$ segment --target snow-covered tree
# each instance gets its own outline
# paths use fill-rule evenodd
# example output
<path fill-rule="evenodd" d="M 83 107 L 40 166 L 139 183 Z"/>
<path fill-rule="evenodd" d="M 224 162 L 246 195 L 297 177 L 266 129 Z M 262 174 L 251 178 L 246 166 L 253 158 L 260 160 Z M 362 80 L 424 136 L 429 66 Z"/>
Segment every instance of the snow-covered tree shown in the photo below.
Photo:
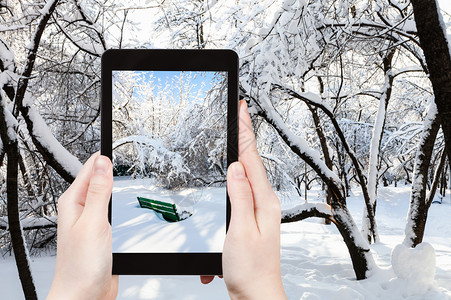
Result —
<path fill-rule="evenodd" d="M 125 175 L 152 177 L 167 187 L 173 188 L 201 183 L 205 184 L 224 183 L 226 175 L 226 136 L 227 120 L 225 112 L 227 99 L 225 90 L 226 84 L 225 76 L 220 73 L 206 77 L 204 72 L 182 72 L 171 78 L 165 80 L 145 72 L 120 71 L 113 73 L 113 141 L 113 162 L 117 171 Z M 194 80 L 203 80 L 209 80 L 210 88 L 193 84 Z"/>

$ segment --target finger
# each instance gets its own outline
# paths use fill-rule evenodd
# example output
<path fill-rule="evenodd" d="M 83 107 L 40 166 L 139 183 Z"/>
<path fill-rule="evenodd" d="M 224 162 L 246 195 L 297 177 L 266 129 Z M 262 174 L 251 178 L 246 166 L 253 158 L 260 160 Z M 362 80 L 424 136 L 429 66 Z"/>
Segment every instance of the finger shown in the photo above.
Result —
<path fill-rule="evenodd" d="M 115 299 L 118 293 L 119 281 L 119 276 L 117 275 L 112 275 L 111 286 L 110 291 L 110 295 L 112 296 L 105 298 L 108 299 Z"/>
<path fill-rule="evenodd" d="M 200 278 L 202 284 L 207 284 L 213 281 L 215 276 L 213 276 L 201 275 Z"/>
<path fill-rule="evenodd" d="M 71 185 L 58 200 L 58 220 L 59 226 L 71 226 L 77 221 L 80 216 L 82 212 L 84 207 L 91 174 L 92 167 L 94 163 L 96 157 L 99 156 L 99 152 L 95 152 L 87 161 L 77 175 L 76 179 L 74 181 Z"/>
<path fill-rule="evenodd" d="M 254 210 L 254 203 L 252 190 L 241 162 L 234 162 L 229 167 L 227 171 L 227 189 L 231 204 L 231 218 L 229 226 L 229 230 L 233 228 L 249 229 L 256 226 Z"/>
<path fill-rule="evenodd" d="M 279 205 L 277 197 L 275 195 L 266 175 L 266 171 L 256 147 L 255 137 L 246 103 L 243 99 L 240 103 L 239 134 L 239 159 L 245 168 L 246 174 L 254 194 L 254 203 L 258 222 L 260 218 L 258 216 L 262 213 L 262 218 L 266 218 L 266 212 L 270 213 L 273 209 L 273 206 Z"/>
<path fill-rule="evenodd" d="M 256 195 L 267 195 L 268 192 L 272 190 L 266 175 L 266 171 L 263 165 L 259 154 L 256 147 L 255 137 L 246 103 L 243 99 L 240 103 L 239 132 L 239 159 L 243 164 L 250 182 L 251 186 L 254 184 L 260 183 L 259 189 L 253 189 Z"/>
<path fill-rule="evenodd" d="M 91 220 L 98 220 L 102 222 L 108 219 L 108 206 L 112 190 L 113 184 L 112 164 L 108 157 L 101 155 L 96 158 L 92 168 L 91 177 L 86 197 L 85 207 L 82 214 Z"/>
<path fill-rule="evenodd" d="M 86 162 L 69 188 L 67 190 L 65 193 L 69 194 L 76 203 L 82 206 L 84 206 L 86 195 L 88 188 L 90 180 L 92 168 L 95 160 L 100 154 L 99 150 L 91 156 Z M 73 197 L 79 195 L 84 192 L 84 197 Z"/>

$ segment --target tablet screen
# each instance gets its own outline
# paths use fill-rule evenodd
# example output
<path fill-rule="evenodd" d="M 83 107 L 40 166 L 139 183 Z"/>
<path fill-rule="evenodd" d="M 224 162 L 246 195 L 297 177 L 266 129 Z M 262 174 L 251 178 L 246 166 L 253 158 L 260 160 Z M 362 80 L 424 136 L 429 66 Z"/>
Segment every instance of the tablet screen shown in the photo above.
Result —
<path fill-rule="evenodd" d="M 226 185 L 227 149 L 227 72 L 201 71 L 152 71 L 112 70 L 112 156 L 114 180 L 112 197 L 111 216 L 113 253 L 191 253 L 222 252 L 226 231 Z"/>

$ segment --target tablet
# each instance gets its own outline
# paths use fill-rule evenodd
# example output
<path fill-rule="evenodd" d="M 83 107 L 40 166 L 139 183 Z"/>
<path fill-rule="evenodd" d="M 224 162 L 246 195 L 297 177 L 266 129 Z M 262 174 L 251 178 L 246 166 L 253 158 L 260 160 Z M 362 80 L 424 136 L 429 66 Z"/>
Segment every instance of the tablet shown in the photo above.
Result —
<path fill-rule="evenodd" d="M 101 61 L 101 153 L 112 159 L 114 182 L 109 208 L 109 219 L 112 229 L 113 274 L 206 275 L 222 275 L 222 250 L 230 218 L 230 204 L 226 189 L 226 168 L 233 162 L 238 160 L 238 56 L 231 50 L 168 50 L 123 49 L 105 51 Z"/>

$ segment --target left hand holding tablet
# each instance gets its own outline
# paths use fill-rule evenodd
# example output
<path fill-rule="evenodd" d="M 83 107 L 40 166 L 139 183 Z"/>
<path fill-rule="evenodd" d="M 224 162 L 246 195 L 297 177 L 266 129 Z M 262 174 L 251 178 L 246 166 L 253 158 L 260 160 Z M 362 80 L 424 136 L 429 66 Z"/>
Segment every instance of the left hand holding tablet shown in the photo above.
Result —
<path fill-rule="evenodd" d="M 57 255 L 55 276 L 47 299 L 115 299 L 118 291 L 118 276 L 112 275 L 111 227 L 108 221 L 108 203 L 110 198 L 113 182 L 112 166 L 109 159 L 96 153 L 87 161 L 72 184 L 58 200 L 58 226 Z"/>

